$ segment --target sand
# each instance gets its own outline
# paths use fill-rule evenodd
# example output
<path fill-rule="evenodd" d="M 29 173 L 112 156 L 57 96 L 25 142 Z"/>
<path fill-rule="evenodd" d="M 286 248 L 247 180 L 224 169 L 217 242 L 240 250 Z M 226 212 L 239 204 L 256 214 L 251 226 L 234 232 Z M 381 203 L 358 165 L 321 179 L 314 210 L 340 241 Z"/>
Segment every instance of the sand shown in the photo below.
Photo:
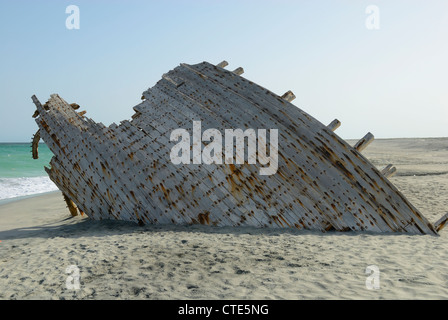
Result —
<path fill-rule="evenodd" d="M 448 228 L 442 230 L 439 237 L 386 234 L 319 232 L 246 228 L 214 228 L 202 226 L 138 226 L 131 223 L 116 221 L 92 221 L 84 217 L 71 217 L 59 191 L 6 204 L 0 205 L 0 299 L 325 299 L 448 299 Z M 372 163 L 381 168 L 390 163 L 397 167 L 398 173 L 390 179 L 417 208 L 433 223 L 448 210 L 448 138 L 433 139 L 395 139 L 374 141 L 363 153 Z M 76 275 L 65 271 L 73 264 L 79 272 L 79 289 L 73 286 L 77 282 L 67 277 Z M 376 266 L 378 273 L 366 272 L 367 266 Z"/>

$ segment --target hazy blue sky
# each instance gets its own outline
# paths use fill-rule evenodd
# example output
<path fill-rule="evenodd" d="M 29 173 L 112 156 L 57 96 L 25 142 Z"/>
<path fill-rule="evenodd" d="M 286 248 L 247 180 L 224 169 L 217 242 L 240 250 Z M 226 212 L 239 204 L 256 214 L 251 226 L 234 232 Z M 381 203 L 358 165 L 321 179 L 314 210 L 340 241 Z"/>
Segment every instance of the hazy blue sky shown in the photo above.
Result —
<path fill-rule="evenodd" d="M 30 97 L 34 94 L 44 103 L 52 93 L 57 93 L 69 102 L 77 102 L 93 120 L 107 124 L 130 118 L 133 113 L 132 107 L 140 102 L 141 93 L 156 83 L 163 74 L 183 62 L 189 63 L 229 61 L 231 71 L 241 65 L 245 70 L 243 76 L 280 95 L 291 89 L 298 98 L 292 102 L 326 125 L 337 117 L 343 124 L 336 132 L 343 138 L 360 138 L 369 131 L 379 138 L 448 136 L 448 0 L 394 0 L 262 1 L 204 1 L 101 1 L 97 0 L 81 1 L 0 1 L 0 142 L 28 142 L 38 127 L 31 116 L 35 109 Z M 80 8 L 80 30 L 66 29 L 66 7 L 72 4 Z M 369 16 L 365 11 L 368 5 L 377 5 L 380 14 L 379 29 L 369 30 L 365 23 Z"/>

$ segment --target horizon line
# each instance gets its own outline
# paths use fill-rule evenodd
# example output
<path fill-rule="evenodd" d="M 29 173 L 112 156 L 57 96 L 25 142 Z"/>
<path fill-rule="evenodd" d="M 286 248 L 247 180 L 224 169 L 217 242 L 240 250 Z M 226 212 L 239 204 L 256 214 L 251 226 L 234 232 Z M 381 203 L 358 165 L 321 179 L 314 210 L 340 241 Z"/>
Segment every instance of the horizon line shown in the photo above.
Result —
<path fill-rule="evenodd" d="M 382 140 L 401 139 L 439 139 L 448 138 L 448 136 L 429 136 L 427 137 L 399 137 L 379 138 L 374 138 L 374 142 L 376 140 Z M 20 142 L 14 141 L 10 142 L 0 141 L 0 144 L 32 144 L 32 141 L 24 142 Z M 339 137 L 342 139 L 346 141 L 349 140 L 361 140 L 358 138 L 345 138 Z M 45 142 L 41 141 L 40 140 L 39 144 L 46 144 Z"/>

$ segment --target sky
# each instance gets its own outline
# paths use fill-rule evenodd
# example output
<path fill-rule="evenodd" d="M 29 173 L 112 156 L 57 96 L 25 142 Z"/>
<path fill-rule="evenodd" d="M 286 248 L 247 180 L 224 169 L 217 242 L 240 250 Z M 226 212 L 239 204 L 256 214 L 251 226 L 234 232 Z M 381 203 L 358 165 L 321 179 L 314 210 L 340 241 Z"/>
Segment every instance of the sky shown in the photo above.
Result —
<path fill-rule="evenodd" d="M 297 97 L 292 103 L 324 124 L 329 124 L 335 117 L 343 123 L 336 133 L 344 139 L 360 139 L 369 131 L 377 138 L 424 137 L 448 137 L 448 0 L 308 0 L 238 0 L 181 0 L 147 1 L 127 0 L 90 0 L 86 1 L 44 0 L 0 0 L 0 142 L 29 142 L 38 128 L 32 116 L 35 108 L 30 97 L 35 94 L 43 103 L 55 92 L 69 103 L 77 102 L 89 118 L 107 125 L 131 118 L 134 106 L 139 103 L 142 92 L 155 85 L 162 75 L 182 63 L 194 64 L 204 61 L 216 64 L 224 60 L 229 62 L 227 69 L 245 68 L 244 77 L 279 95 L 291 89 Z M 70 4 L 79 7 L 79 29 L 67 29 L 66 20 L 73 21 L 65 10 Z M 367 9 L 374 5 L 374 12 Z"/>

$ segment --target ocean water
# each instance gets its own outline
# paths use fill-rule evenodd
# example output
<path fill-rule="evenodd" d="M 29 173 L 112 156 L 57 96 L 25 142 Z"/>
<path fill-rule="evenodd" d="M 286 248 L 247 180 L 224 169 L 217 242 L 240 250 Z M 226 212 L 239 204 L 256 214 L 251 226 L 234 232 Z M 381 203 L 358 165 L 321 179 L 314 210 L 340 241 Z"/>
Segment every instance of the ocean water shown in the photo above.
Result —
<path fill-rule="evenodd" d="M 49 167 L 49 163 L 53 155 L 49 148 L 43 143 L 39 143 L 39 159 L 33 159 L 31 152 L 31 143 L 0 143 L 0 200 L 9 199 L 53 191 L 58 189 L 54 183 L 49 178 L 43 167 L 45 166 Z"/>

